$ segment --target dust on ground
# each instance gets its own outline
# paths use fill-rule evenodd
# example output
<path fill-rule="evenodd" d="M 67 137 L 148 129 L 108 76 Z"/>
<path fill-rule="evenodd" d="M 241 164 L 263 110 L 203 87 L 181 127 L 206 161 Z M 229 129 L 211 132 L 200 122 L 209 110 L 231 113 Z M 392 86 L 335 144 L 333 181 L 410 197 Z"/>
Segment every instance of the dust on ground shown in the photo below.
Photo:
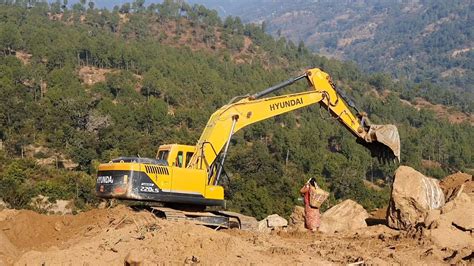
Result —
<path fill-rule="evenodd" d="M 218 230 L 185 222 L 178 222 L 163 220 L 146 211 L 136 211 L 128 207 L 120 205 L 109 209 L 96 209 L 76 215 L 44 215 L 26 210 L 0 210 L 0 263 L 24 265 L 28 264 L 39 265 L 64 264 L 123 265 L 125 258 L 133 258 L 145 264 L 165 263 L 172 264 L 194 263 L 213 264 L 222 263 L 229 264 L 293 264 L 297 263 L 317 265 L 359 263 L 380 264 L 436 264 L 443 263 L 442 257 L 433 251 L 432 244 L 421 238 L 390 229 L 384 225 L 379 224 L 348 233 L 325 234 L 286 230 L 264 233 L 236 230 Z"/>

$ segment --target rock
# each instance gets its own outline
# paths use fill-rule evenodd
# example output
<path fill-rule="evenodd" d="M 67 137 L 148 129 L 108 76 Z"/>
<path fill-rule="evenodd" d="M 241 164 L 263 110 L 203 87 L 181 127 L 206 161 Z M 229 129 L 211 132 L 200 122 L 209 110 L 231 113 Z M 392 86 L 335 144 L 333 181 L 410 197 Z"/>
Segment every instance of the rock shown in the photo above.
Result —
<path fill-rule="evenodd" d="M 435 210 L 430 210 L 427 215 L 424 221 L 425 227 L 430 228 L 430 229 L 435 228 L 438 226 L 437 221 L 440 219 L 441 211 L 437 209 Z"/>
<path fill-rule="evenodd" d="M 319 231 L 326 233 L 330 233 L 346 231 L 354 230 L 360 228 L 367 227 L 366 220 L 369 216 L 366 210 L 359 204 L 354 201 L 350 200 L 346 200 L 334 206 L 321 215 L 321 225 Z"/>
<path fill-rule="evenodd" d="M 4 201 L 2 201 L 4 200 L 0 198 L 0 210 L 6 209 L 10 208 L 10 205 Z"/>
<path fill-rule="evenodd" d="M 266 219 L 264 219 L 258 222 L 258 226 L 257 231 L 263 233 L 267 233 L 271 232 L 271 228 L 269 228 L 267 223 Z"/>
<path fill-rule="evenodd" d="M 461 209 L 467 205 L 469 205 L 471 202 L 474 195 L 469 195 L 466 193 L 462 193 L 455 199 L 447 203 L 440 209 L 442 214 L 445 214 L 457 209 Z"/>
<path fill-rule="evenodd" d="M 474 249 L 474 237 L 471 232 L 474 228 L 474 209 L 472 208 L 474 201 L 474 195 L 469 195 L 465 193 L 461 193 L 460 195 L 435 212 L 431 210 L 429 214 L 426 218 L 425 223 L 426 224 L 430 223 L 426 220 L 433 220 L 432 224 L 426 234 L 432 241 L 437 246 L 442 249 L 446 248 L 457 251 L 468 249 Z"/>
<path fill-rule="evenodd" d="M 185 260 L 185 264 L 197 264 L 201 261 L 200 260 L 199 258 L 195 256 L 190 256 L 192 257 L 187 257 Z"/>
<path fill-rule="evenodd" d="M 136 250 L 131 250 L 127 255 L 124 260 L 124 265 L 127 266 L 139 266 L 143 265 L 144 261 L 142 255 Z"/>
<path fill-rule="evenodd" d="M 430 210 L 437 209 L 444 205 L 444 194 L 439 185 L 436 179 L 426 177 L 422 174 L 410 167 L 405 166 L 401 166 L 396 170 L 387 215 L 387 221 L 389 226 L 395 229 L 401 229 L 406 230 L 424 222 L 427 215 Z"/>
<path fill-rule="evenodd" d="M 259 225 L 259 223 L 255 217 L 245 215 L 235 212 L 225 211 L 221 211 L 219 212 L 229 216 L 236 217 L 240 220 L 241 225 L 240 229 L 242 230 L 251 231 L 258 231 Z"/>
<path fill-rule="evenodd" d="M 97 207 L 99 209 L 105 209 L 107 206 L 107 202 L 105 201 L 103 201 L 99 203 Z"/>
<path fill-rule="evenodd" d="M 72 209 L 73 203 L 73 201 L 67 200 L 56 200 L 56 202 L 49 207 L 48 212 L 55 214 L 62 214 L 60 215 L 68 214 L 72 214 L 73 212 L 73 207 Z"/>
<path fill-rule="evenodd" d="M 280 216 L 277 214 L 274 214 L 270 215 L 266 218 L 268 227 L 272 228 L 279 227 L 284 227 L 288 226 L 288 221 L 284 218 Z"/>
<path fill-rule="evenodd" d="M 268 216 L 264 219 L 259 222 L 258 223 L 258 227 L 257 231 L 267 233 L 271 231 L 272 229 L 279 228 L 287 227 L 288 225 L 288 221 L 282 217 L 277 214 L 273 214 Z"/>
<path fill-rule="evenodd" d="M 305 228 L 305 222 L 304 207 L 299 206 L 295 206 L 291 215 L 290 214 L 289 225 L 290 227 L 297 230 L 304 230 Z"/>
<path fill-rule="evenodd" d="M 400 231 L 392 229 L 385 225 L 380 224 L 378 225 L 368 226 L 365 228 L 360 229 L 355 232 L 355 234 L 356 234 L 363 237 L 372 238 L 377 238 L 381 240 L 387 239 L 396 236 L 400 235 Z"/>
<path fill-rule="evenodd" d="M 451 253 L 452 254 L 443 258 L 444 262 L 445 262 L 450 265 L 467 265 L 466 262 L 471 262 L 470 264 L 467 264 L 468 265 L 472 265 L 472 260 L 473 262 L 472 258 L 474 254 L 473 250 L 467 247 L 460 250 L 457 250 Z"/>
<path fill-rule="evenodd" d="M 466 183 L 472 180 L 472 176 L 468 174 L 459 172 L 454 174 L 453 174 L 446 177 L 441 180 L 439 184 L 444 193 L 446 201 L 447 202 L 451 201 L 461 193 L 465 184 Z"/>
<path fill-rule="evenodd" d="M 452 201 L 447 203 L 441 210 L 440 222 L 450 225 L 452 224 L 456 226 L 460 229 L 466 231 L 474 231 L 474 207 L 473 209 L 474 201 L 474 195 L 469 195 L 465 193 L 461 193 L 459 196 Z"/>
<path fill-rule="evenodd" d="M 464 184 L 463 192 L 468 193 L 474 193 L 474 181 L 469 181 Z"/>
<path fill-rule="evenodd" d="M 453 227 L 452 226 L 448 227 L 441 226 L 437 228 L 430 231 L 430 235 L 432 242 L 440 248 L 449 248 L 453 250 L 459 250 L 467 247 L 474 249 L 474 239 L 468 232 L 464 232 Z"/>

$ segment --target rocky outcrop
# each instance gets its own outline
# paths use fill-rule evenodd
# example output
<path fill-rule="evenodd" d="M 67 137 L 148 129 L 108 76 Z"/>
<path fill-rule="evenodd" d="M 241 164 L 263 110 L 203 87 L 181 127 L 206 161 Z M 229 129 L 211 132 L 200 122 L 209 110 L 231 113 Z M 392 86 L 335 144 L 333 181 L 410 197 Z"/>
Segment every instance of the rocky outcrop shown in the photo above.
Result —
<path fill-rule="evenodd" d="M 396 170 L 387 215 L 387 222 L 389 226 L 395 229 L 401 229 L 406 230 L 412 228 L 421 223 L 423 223 L 427 215 L 430 210 L 438 209 L 443 206 L 445 201 L 444 194 L 439 185 L 439 181 L 435 179 L 427 177 L 410 167 L 405 166 L 401 166 Z"/>
<path fill-rule="evenodd" d="M 442 222 L 446 224 L 453 225 L 464 231 L 474 231 L 474 195 L 472 194 L 461 193 L 459 196 L 452 201 L 447 203 L 446 205 L 441 208 L 441 213 L 440 217 Z"/>
<path fill-rule="evenodd" d="M 423 232 L 439 249 L 450 250 L 455 254 L 465 254 L 460 257 L 468 256 L 474 249 L 474 237 L 472 233 L 474 229 L 474 195 L 472 194 L 462 193 L 453 200 L 449 202 L 434 214 L 428 215 L 426 223 L 427 230 Z"/>
<path fill-rule="evenodd" d="M 319 231 L 325 233 L 333 233 L 338 232 L 349 231 L 365 227 L 367 227 L 366 219 L 370 216 L 365 209 L 359 204 L 349 199 L 342 202 L 334 206 L 322 214 L 321 219 L 321 223 Z"/>
<path fill-rule="evenodd" d="M 441 180 L 439 184 L 444 193 L 446 201 L 447 202 L 451 201 L 461 193 L 468 182 L 472 181 L 472 176 L 468 174 L 459 172 L 448 176 Z"/>

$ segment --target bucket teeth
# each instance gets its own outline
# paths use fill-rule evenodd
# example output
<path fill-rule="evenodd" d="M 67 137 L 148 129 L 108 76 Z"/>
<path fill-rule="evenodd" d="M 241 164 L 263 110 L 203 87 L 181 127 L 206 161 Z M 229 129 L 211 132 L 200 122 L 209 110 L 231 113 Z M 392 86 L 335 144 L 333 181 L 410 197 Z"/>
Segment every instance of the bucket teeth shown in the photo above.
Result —
<path fill-rule="evenodd" d="M 371 125 L 368 133 L 370 139 L 367 141 L 371 143 L 367 147 L 371 150 L 373 155 L 379 157 L 380 160 L 385 161 L 390 161 L 395 159 L 400 163 L 400 140 L 398 130 L 396 126 L 388 124 L 390 125 Z"/>

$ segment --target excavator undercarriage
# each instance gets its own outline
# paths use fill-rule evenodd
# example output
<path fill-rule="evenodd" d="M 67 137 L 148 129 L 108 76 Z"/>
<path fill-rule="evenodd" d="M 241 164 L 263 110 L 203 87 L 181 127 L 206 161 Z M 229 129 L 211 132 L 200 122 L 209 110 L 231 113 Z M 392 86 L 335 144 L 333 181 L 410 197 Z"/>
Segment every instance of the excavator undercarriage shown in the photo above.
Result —
<path fill-rule="evenodd" d="M 252 230 L 256 229 L 258 221 L 254 217 L 248 216 L 233 212 L 220 210 L 207 210 L 196 206 L 182 205 L 161 206 L 160 204 L 151 204 L 145 205 L 134 206 L 133 208 L 137 210 L 145 210 L 150 212 L 157 217 L 172 221 L 187 221 L 195 224 L 202 225 L 217 229 L 229 229 Z"/>

